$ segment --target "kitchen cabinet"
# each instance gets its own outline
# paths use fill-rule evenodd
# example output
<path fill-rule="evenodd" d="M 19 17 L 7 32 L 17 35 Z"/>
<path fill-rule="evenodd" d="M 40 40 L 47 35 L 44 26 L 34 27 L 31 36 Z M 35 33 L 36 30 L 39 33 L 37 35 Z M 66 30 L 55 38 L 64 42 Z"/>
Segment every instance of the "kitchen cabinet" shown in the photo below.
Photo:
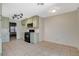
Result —
<path fill-rule="evenodd" d="M 33 16 L 27 19 L 22 20 L 22 25 L 26 27 L 26 29 L 27 27 L 28 29 L 27 24 L 33 23 L 33 28 L 38 28 L 39 26 L 39 16 Z"/>
<path fill-rule="evenodd" d="M 27 22 L 26 23 L 28 24 L 33 22 L 33 18 L 28 18 Z"/>
<path fill-rule="evenodd" d="M 33 26 L 34 28 L 38 28 L 39 26 L 39 16 L 35 16 L 34 18 L 33 16 Z"/>
<path fill-rule="evenodd" d="M 34 44 L 39 42 L 39 33 L 31 33 L 30 36 L 30 42 Z"/>
<path fill-rule="evenodd" d="M 22 26 L 26 26 L 25 25 L 26 20 L 25 19 L 21 21 Z"/>

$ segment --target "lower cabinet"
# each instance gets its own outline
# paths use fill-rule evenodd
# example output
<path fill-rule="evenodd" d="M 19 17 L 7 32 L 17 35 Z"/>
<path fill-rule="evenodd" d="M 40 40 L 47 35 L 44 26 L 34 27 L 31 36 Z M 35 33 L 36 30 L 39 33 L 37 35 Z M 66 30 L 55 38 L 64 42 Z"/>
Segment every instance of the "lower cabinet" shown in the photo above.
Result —
<path fill-rule="evenodd" d="M 39 41 L 39 33 L 30 33 L 30 43 L 38 43 Z"/>

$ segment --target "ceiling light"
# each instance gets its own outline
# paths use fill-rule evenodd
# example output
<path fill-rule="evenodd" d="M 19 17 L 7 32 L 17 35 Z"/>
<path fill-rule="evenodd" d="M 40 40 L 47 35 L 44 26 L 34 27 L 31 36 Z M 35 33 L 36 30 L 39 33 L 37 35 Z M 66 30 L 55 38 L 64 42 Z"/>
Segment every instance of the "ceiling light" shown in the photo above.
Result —
<path fill-rule="evenodd" d="M 55 9 L 51 11 L 54 13 L 57 11 Z"/>
<path fill-rule="evenodd" d="M 19 19 L 23 17 L 23 13 L 19 13 L 21 14 L 15 14 L 11 17 L 14 19 L 17 18 L 15 19 Z"/>

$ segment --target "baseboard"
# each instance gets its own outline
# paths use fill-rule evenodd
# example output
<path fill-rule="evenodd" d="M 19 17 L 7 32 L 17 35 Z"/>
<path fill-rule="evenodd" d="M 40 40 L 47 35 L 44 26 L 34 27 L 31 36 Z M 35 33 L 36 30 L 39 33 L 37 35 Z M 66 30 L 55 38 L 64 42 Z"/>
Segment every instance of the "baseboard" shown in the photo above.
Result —
<path fill-rule="evenodd" d="M 60 43 L 50 41 L 46 40 L 42 40 L 45 41 L 57 44 L 66 46 L 78 49 L 79 51 L 79 48 L 71 45 Z"/>

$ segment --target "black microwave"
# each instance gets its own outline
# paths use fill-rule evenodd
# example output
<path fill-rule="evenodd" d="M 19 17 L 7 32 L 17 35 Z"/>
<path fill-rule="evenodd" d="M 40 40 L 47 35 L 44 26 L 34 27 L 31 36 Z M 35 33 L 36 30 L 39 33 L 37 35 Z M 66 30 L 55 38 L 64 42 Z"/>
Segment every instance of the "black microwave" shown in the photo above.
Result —
<path fill-rule="evenodd" d="M 33 27 L 33 23 L 28 23 L 27 26 L 28 28 L 32 28 Z"/>

